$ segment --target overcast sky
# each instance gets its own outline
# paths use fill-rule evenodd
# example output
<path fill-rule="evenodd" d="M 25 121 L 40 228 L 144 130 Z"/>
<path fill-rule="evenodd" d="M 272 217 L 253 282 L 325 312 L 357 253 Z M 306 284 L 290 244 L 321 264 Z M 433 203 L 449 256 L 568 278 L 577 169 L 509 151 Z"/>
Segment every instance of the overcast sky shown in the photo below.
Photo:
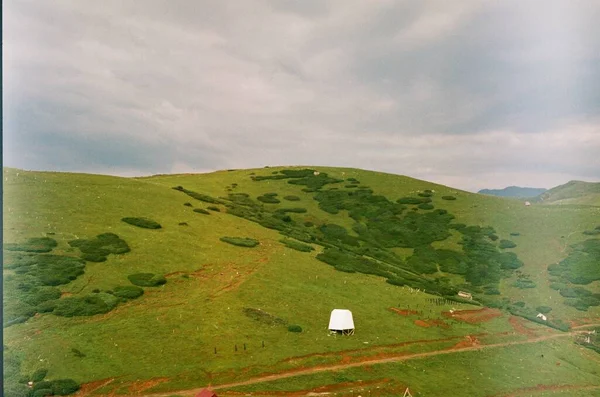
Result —
<path fill-rule="evenodd" d="M 289 1 L 123 1 L 8 1 L 3 3 L 4 109 L 4 165 L 27 169 L 89 172 L 128 176 L 284 165 L 323 165 L 355 167 L 401 174 L 470 190 L 511 186 L 551 187 L 573 179 L 600 181 L 600 4 L 596 0 L 530 1 Z"/>

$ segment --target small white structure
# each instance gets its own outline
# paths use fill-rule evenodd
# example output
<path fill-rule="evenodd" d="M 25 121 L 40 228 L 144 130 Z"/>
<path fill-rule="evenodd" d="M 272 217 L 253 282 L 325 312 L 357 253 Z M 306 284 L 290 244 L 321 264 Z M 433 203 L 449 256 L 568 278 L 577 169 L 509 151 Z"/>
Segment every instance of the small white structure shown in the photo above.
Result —
<path fill-rule="evenodd" d="M 529 206 L 532 204 L 528 201 L 525 201 L 525 206 Z"/>
<path fill-rule="evenodd" d="M 319 171 L 315 171 L 314 170 L 313 175 L 316 176 L 320 175 L 320 172 Z"/>
<path fill-rule="evenodd" d="M 538 313 L 536 317 L 539 318 L 544 321 L 547 321 L 547 317 L 543 314 L 542 313 Z"/>
<path fill-rule="evenodd" d="M 331 312 L 329 325 L 328 329 L 333 333 L 341 333 L 345 335 L 354 335 L 354 325 L 353 318 L 352 314 L 350 310 L 342 309 L 335 309 Z"/>
<path fill-rule="evenodd" d="M 461 291 L 459 291 L 458 294 L 459 297 L 467 299 L 472 300 L 472 294 L 467 292 Z"/>

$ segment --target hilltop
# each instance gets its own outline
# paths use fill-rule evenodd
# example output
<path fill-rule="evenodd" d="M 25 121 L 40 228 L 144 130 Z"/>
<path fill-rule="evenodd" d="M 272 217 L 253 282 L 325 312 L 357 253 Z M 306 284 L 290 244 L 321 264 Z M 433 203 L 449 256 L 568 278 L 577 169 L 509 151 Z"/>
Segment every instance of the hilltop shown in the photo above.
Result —
<path fill-rule="evenodd" d="M 195 389 L 211 384 L 226 393 L 316 392 L 325 390 L 346 393 L 356 388 L 395 396 L 409 386 L 415 395 L 446 395 L 449 389 L 475 396 L 506 393 L 552 381 L 581 388 L 597 384 L 591 349 L 578 349 L 573 343 L 582 325 L 600 323 L 599 259 L 600 209 L 596 207 L 524 206 L 516 200 L 480 195 L 403 176 L 354 169 L 310 166 L 269 168 L 134 178 L 4 169 L 5 376 L 9 395 L 28 395 L 23 383 L 33 379 L 36 393 L 65 394 L 81 387 L 82 395 L 139 394 L 193 395 Z M 357 329 L 352 338 L 327 334 L 328 314 L 335 308 L 352 310 Z M 483 378 L 476 384 L 464 380 L 472 377 L 476 365 Z M 459 290 L 472 294 L 473 300 L 458 297 Z M 556 366 L 562 360 L 574 365 Z M 374 372 L 368 362 L 378 363 Z M 541 350 L 547 359 L 537 359 Z"/>
<path fill-rule="evenodd" d="M 502 197 L 527 198 L 532 198 L 538 196 L 543 193 L 547 191 L 547 189 L 543 188 L 519 187 L 515 186 L 511 186 L 501 189 L 483 189 L 478 191 L 477 193 L 481 194 L 497 196 Z"/>
<path fill-rule="evenodd" d="M 546 204 L 552 204 L 561 205 L 565 204 L 580 205 L 591 205 L 600 206 L 600 182 L 571 181 L 567 183 L 553 188 L 541 194 L 534 199 L 535 202 Z"/>

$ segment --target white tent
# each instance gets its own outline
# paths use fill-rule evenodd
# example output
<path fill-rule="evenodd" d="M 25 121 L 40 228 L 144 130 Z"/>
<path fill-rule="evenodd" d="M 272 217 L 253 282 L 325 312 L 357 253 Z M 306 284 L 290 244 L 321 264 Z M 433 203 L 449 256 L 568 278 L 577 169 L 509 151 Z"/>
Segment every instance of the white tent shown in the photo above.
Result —
<path fill-rule="evenodd" d="M 352 314 L 350 310 L 340 309 L 334 309 L 331 313 L 329 325 L 329 330 L 333 332 L 340 332 L 344 334 L 352 335 L 354 332 L 354 324 Z"/>

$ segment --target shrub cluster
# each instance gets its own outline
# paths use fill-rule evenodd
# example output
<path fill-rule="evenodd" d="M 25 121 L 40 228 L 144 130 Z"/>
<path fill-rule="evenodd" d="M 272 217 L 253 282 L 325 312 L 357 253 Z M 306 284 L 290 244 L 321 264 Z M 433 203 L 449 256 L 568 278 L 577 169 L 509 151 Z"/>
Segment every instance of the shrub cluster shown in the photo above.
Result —
<path fill-rule="evenodd" d="M 26 242 L 22 243 L 10 243 L 4 244 L 3 249 L 11 251 L 19 251 L 37 253 L 44 253 L 52 251 L 57 245 L 57 241 L 52 238 L 48 237 L 37 237 L 33 238 L 29 238 Z"/>
<path fill-rule="evenodd" d="M 229 237 L 225 236 L 220 238 L 221 241 L 234 245 L 244 247 L 255 247 L 259 245 L 259 241 L 256 240 L 251 238 L 233 237 Z"/>
<path fill-rule="evenodd" d="M 62 396 L 72 394 L 79 390 L 80 386 L 77 382 L 71 379 L 60 379 L 56 380 L 50 381 L 45 381 L 39 382 L 33 385 L 32 391 L 32 396 L 39 397 L 50 395 L 57 395 Z M 49 392 L 51 394 L 45 394 Z"/>
<path fill-rule="evenodd" d="M 275 212 L 278 213 L 306 213 L 308 209 L 299 207 L 295 207 L 293 208 L 281 208 L 276 210 Z"/>
<path fill-rule="evenodd" d="M 427 197 L 422 198 L 412 197 L 403 197 L 397 200 L 398 204 L 416 205 L 429 203 L 433 200 Z"/>
<path fill-rule="evenodd" d="M 430 210 L 434 208 L 434 206 L 432 204 L 428 203 L 423 203 L 416 206 L 420 209 L 425 210 Z"/>
<path fill-rule="evenodd" d="M 130 249 L 126 242 L 117 235 L 113 233 L 103 233 L 92 239 L 78 239 L 69 241 L 70 246 L 78 248 L 82 254 L 81 256 L 83 260 L 94 262 L 101 262 L 106 261 L 108 254 L 123 254 L 129 252 Z"/>
<path fill-rule="evenodd" d="M 207 210 L 200 208 L 195 208 L 193 211 L 197 213 L 208 215 L 210 215 L 210 211 L 209 213 Z"/>
<path fill-rule="evenodd" d="M 305 244 L 299 242 L 294 240 L 288 239 L 281 239 L 279 241 L 289 248 L 294 249 L 298 251 L 305 252 L 309 252 L 315 250 L 312 246 Z"/>
<path fill-rule="evenodd" d="M 272 204 L 276 204 L 280 203 L 280 200 L 273 196 L 269 195 L 263 195 L 257 197 L 257 200 L 262 202 L 265 203 Z"/>
<path fill-rule="evenodd" d="M 156 275 L 152 273 L 135 273 L 137 274 L 132 274 L 128 276 L 129 281 L 133 284 L 137 286 L 146 287 L 153 287 L 162 285 L 166 284 L 167 281 L 165 277 L 161 275 Z"/>
<path fill-rule="evenodd" d="M 176 186 L 178 187 L 173 187 L 174 190 L 180 191 L 197 200 L 205 202 L 212 204 L 222 204 L 221 200 L 216 199 L 208 195 L 203 194 L 199 193 L 189 190 L 186 189 L 181 186 Z"/>
<path fill-rule="evenodd" d="M 456 200 L 456 196 L 446 195 L 441 197 L 444 201 L 445 200 L 451 201 Z"/>
<path fill-rule="evenodd" d="M 144 294 L 144 290 L 137 286 L 118 286 L 113 289 L 113 294 L 114 296 L 128 300 L 136 299 Z"/>
<path fill-rule="evenodd" d="M 155 221 L 148 218 L 138 217 L 125 217 L 121 219 L 121 220 L 129 224 L 142 228 L 153 229 L 157 229 L 161 228 L 161 225 Z"/>
<path fill-rule="evenodd" d="M 212 211 L 219 212 L 220 212 L 220 208 L 215 206 L 208 206 L 207 208 Z"/>
<path fill-rule="evenodd" d="M 499 248 L 503 249 L 512 248 L 516 247 L 516 244 L 513 242 L 509 240 L 502 239 L 499 243 Z"/>
<path fill-rule="evenodd" d="M 54 301 L 52 313 L 56 315 L 65 317 L 84 316 L 91 316 L 106 313 L 112 310 L 119 302 L 118 298 L 108 293 L 98 293 L 80 297 L 67 297 Z"/>
<path fill-rule="evenodd" d="M 283 197 L 285 200 L 292 201 L 299 201 L 300 199 L 301 198 L 295 195 L 287 195 Z"/>

